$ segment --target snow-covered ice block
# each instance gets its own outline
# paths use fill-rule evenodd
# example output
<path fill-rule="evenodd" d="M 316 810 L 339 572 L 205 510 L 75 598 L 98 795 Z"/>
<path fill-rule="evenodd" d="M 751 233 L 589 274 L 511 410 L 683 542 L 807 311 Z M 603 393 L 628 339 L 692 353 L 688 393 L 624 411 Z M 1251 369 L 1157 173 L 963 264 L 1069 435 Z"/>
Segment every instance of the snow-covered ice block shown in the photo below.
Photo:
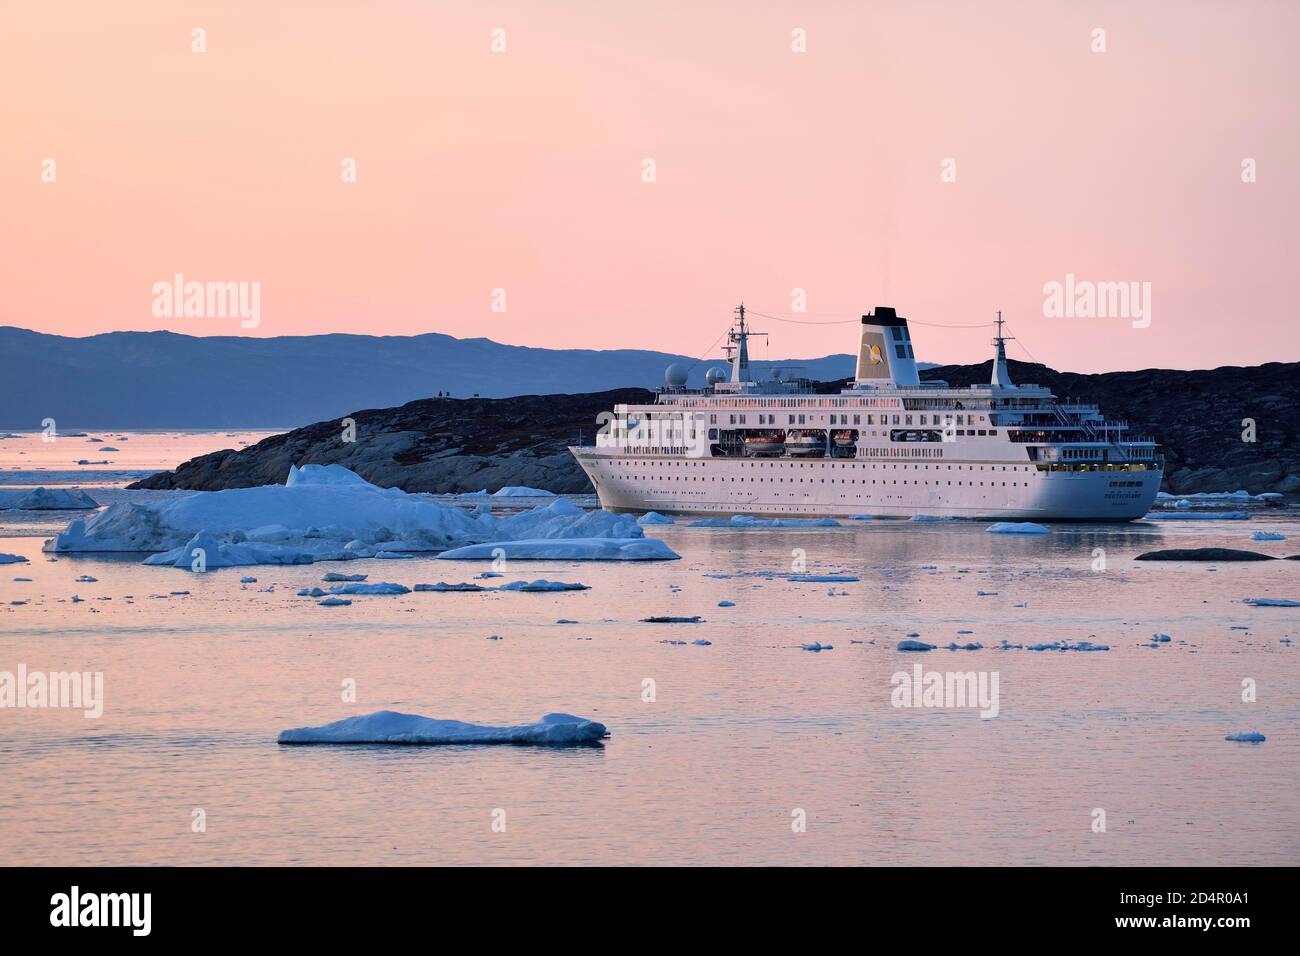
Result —
<path fill-rule="evenodd" d="M 1007 534 L 1029 534 L 1033 535 L 1046 534 L 1052 534 L 1051 529 L 1043 525 L 1032 522 L 998 522 L 989 526 L 986 531 L 990 533 Z"/>
<path fill-rule="evenodd" d="M 308 727 L 282 731 L 277 741 L 282 744 L 391 744 L 414 745 L 505 744 L 534 745 L 569 745 L 595 742 L 609 734 L 604 725 L 588 719 L 561 713 L 547 714 L 536 723 L 513 726 L 497 726 L 479 725 L 452 720 L 441 720 L 390 711 L 380 711 L 369 715 L 346 718 L 320 727 Z"/>
<path fill-rule="evenodd" d="M 637 520 L 640 525 L 667 525 L 675 523 L 673 518 L 653 511 L 641 515 Z"/>
<path fill-rule="evenodd" d="M 21 510 L 82 510 L 98 508 L 98 503 L 87 494 L 77 489 L 49 489 L 40 487 L 26 492 L 8 492 L 0 491 L 0 510 L 8 509 Z"/>

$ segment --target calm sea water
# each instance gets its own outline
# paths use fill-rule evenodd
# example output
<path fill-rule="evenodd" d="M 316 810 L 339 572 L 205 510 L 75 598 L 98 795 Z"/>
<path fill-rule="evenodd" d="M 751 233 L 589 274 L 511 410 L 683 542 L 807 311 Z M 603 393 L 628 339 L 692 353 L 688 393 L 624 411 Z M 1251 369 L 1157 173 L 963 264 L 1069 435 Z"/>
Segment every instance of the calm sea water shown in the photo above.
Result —
<path fill-rule="evenodd" d="M 426 593 L 356 599 L 351 607 L 327 609 L 294 594 L 332 569 L 403 583 L 471 580 L 485 565 L 427 559 L 189 572 L 140 566 L 138 557 L 44 556 L 40 541 L 69 516 L 0 514 L 0 551 L 27 555 L 30 564 L 0 566 L 0 669 L 103 671 L 107 693 L 102 719 L 60 710 L 0 710 L 0 863 L 77 864 L 445 863 L 990 864 L 1294 864 L 1300 861 L 1300 668 L 1291 639 L 1300 638 L 1300 609 L 1243 606 L 1242 597 L 1300 598 L 1300 562 L 1202 565 L 1132 562 L 1133 555 L 1156 547 L 1218 545 L 1300 554 L 1300 521 L 1294 510 L 1267 510 L 1253 520 L 1060 527 L 1049 538 L 987 535 L 984 523 L 851 522 L 842 528 L 774 530 L 655 529 L 684 559 L 648 564 L 514 562 L 505 579 L 547 577 L 591 585 L 576 593 Z M 613 734 L 602 746 L 571 749 L 497 748 L 278 747 L 278 731 L 384 708 L 486 723 L 522 723 L 557 709 L 602 720 Z M 919 663 L 927 670 L 998 672 L 1000 716 L 985 721 L 972 709 L 902 709 L 891 706 L 891 675 Z M 177 460 L 235 442 L 224 435 L 148 439 Z M 1111 645 L 1100 653 L 995 650 L 1000 642 L 1088 641 Z M 982 641 L 984 650 L 899 653 L 895 644 L 913 632 L 931 643 Z M 146 494 L 113 489 L 122 477 L 88 472 L 73 478 L 105 501 Z M 797 583 L 786 578 L 799 551 L 810 573 L 858 575 L 857 583 Z M 0 488 L 28 482 L 9 440 L 0 444 Z M 641 617 L 700 614 L 701 624 L 653 625 Z M 1248 729 L 1267 735 L 1259 746 L 1226 742 L 1224 735 Z M 1250 542 L 1254 529 L 1280 531 L 1290 541 Z M 356 681 L 357 703 L 341 700 L 344 681 Z M 1243 680 L 1254 681 L 1257 702 L 1242 702 Z M 815 654 L 798 646 L 814 639 L 835 648 Z M 1145 646 L 1156 631 L 1172 638 L 1158 649 Z M 1095 809 L 1105 810 L 1106 832 L 1094 832 Z"/>

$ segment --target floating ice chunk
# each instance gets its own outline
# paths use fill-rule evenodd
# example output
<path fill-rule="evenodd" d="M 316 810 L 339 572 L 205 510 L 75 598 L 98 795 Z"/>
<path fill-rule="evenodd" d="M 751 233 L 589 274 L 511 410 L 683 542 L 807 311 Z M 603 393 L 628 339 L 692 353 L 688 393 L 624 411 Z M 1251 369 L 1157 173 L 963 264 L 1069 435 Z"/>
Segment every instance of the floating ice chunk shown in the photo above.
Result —
<path fill-rule="evenodd" d="M 1241 603 L 1254 606 L 1287 607 L 1300 607 L 1300 601 L 1289 599 L 1261 598 L 1245 598 Z"/>
<path fill-rule="evenodd" d="M 608 735 L 605 725 L 584 718 L 558 713 L 548 714 L 535 724 L 498 727 L 435 719 L 390 711 L 381 711 L 369 715 L 352 717 L 322 726 L 286 730 L 279 735 L 278 742 L 282 744 L 393 744 L 416 745 L 503 744 L 539 745 L 569 745 L 595 742 Z"/>
<path fill-rule="evenodd" d="M 1048 642 L 1028 645 L 1026 649 L 1032 651 L 1064 650 L 1064 645 L 1060 642 Z"/>
<path fill-rule="evenodd" d="M 959 520 L 954 516 L 940 516 L 924 514 L 912 515 L 909 521 L 918 522 L 933 522 Z"/>
<path fill-rule="evenodd" d="M 653 511 L 641 515 L 637 520 L 640 525 L 668 525 L 676 523 L 673 518 Z"/>
<path fill-rule="evenodd" d="M 999 592 L 993 591 L 989 591 L 977 590 L 977 596 L 997 596 Z"/>
<path fill-rule="evenodd" d="M 1144 520 L 1247 520 L 1251 517 L 1248 512 L 1238 511 L 1236 512 L 1151 512 L 1144 516 Z"/>
<path fill-rule="evenodd" d="M 691 642 L 693 645 L 702 646 L 711 646 L 712 642 L 708 640 L 704 639 L 697 639 Z"/>
<path fill-rule="evenodd" d="M 803 643 L 800 645 L 803 650 L 818 652 L 825 650 L 829 650 L 833 649 L 833 645 L 827 644 L 822 644 L 819 642 L 813 642 L 809 643 Z"/>
<path fill-rule="evenodd" d="M 419 592 L 480 592 L 490 590 L 490 588 L 469 582 L 451 584 L 441 581 L 435 584 L 421 583 L 414 585 L 414 591 Z"/>
<path fill-rule="evenodd" d="M 412 553 L 397 551 L 385 551 L 377 551 L 373 556 L 377 559 L 397 560 L 404 559 L 410 559 L 416 557 Z"/>
<path fill-rule="evenodd" d="M 735 602 L 728 600 L 723 600 L 718 602 L 717 607 L 734 607 L 736 606 Z"/>
<path fill-rule="evenodd" d="M 367 580 L 368 574 L 346 574 L 338 572 L 327 572 L 322 579 L 325 582 L 361 582 Z"/>
<path fill-rule="evenodd" d="M 312 587 L 310 588 L 303 588 L 297 592 L 297 596 L 314 597 L 323 597 L 330 593 L 318 587 Z"/>
<path fill-rule="evenodd" d="M 642 623 L 654 623 L 658 624 L 667 623 L 703 623 L 703 618 L 697 615 L 695 616 L 653 616 L 641 620 Z"/>
<path fill-rule="evenodd" d="M 87 494 L 77 489 L 49 489 L 39 487 L 27 492 L 0 492 L 0 510 L 8 509 L 21 510 L 82 510 L 98 508 L 98 503 Z"/>
<path fill-rule="evenodd" d="M 305 464 L 301 468 L 291 465 L 284 487 L 312 485 L 323 486 L 366 486 L 372 488 L 376 487 L 346 467 L 336 464 L 321 465 L 315 464 Z"/>
<path fill-rule="evenodd" d="M 1051 529 L 1043 525 L 1032 522 L 997 522 L 985 529 L 988 533 L 1008 534 L 1052 534 Z"/>
<path fill-rule="evenodd" d="M 897 646 L 897 650 L 902 651 L 929 651 L 935 649 L 936 645 L 926 643 L 921 641 L 910 639 L 906 639 L 899 642 Z"/>
<path fill-rule="evenodd" d="M 240 583 L 257 583 L 257 578 L 252 576 L 245 576 L 240 578 Z"/>
<path fill-rule="evenodd" d="M 975 633 L 973 630 L 965 629 L 959 629 L 957 632 L 958 635 L 967 635 Z"/>
<path fill-rule="evenodd" d="M 1257 541 L 1276 541 L 1287 540 L 1286 536 L 1281 534 L 1267 531 L 1257 530 L 1251 535 L 1251 539 Z"/>
<path fill-rule="evenodd" d="M 953 650 L 976 650 L 983 649 L 983 645 L 978 642 L 971 642 L 964 644 L 959 644 L 955 642 L 950 642 L 946 649 Z"/>
<path fill-rule="evenodd" d="M 1169 635 L 1160 633 L 1155 633 L 1152 638 L 1153 642 L 1158 643 L 1167 643 L 1171 641 L 1171 637 Z"/>
<path fill-rule="evenodd" d="M 1109 645 L 1096 644 L 1086 641 L 1081 641 L 1071 645 L 1067 645 L 1065 649 L 1075 651 L 1110 651 Z"/>
<path fill-rule="evenodd" d="M 258 565 L 287 565 L 310 564 L 315 559 L 311 553 L 301 548 L 256 542 L 228 543 L 220 541 L 207 531 L 201 531 L 180 547 L 149 556 L 143 563 L 147 565 L 169 566 L 185 570 L 209 570 L 219 568 Z"/>
<path fill-rule="evenodd" d="M 0 565 L 22 563 L 28 563 L 28 559 L 24 556 L 6 553 L 0 553 Z"/>
<path fill-rule="evenodd" d="M 1000 650 L 1023 649 L 1024 644 L 1018 643 L 1011 643 L 1004 638 L 999 648 Z"/>
<path fill-rule="evenodd" d="M 505 486 L 492 493 L 492 497 L 556 497 L 555 493 L 546 490 L 523 486 Z"/>
<path fill-rule="evenodd" d="M 365 595 L 398 595 L 410 593 L 410 589 L 401 584 L 389 582 L 366 583 L 354 582 L 350 582 L 336 585 L 328 590 L 330 594 Z"/>
<path fill-rule="evenodd" d="M 1260 743 L 1266 741 L 1266 736 L 1256 731 L 1250 731 L 1248 732 L 1237 732 L 1227 735 L 1224 739 L 1228 741 L 1237 742 Z"/>
<path fill-rule="evenodd" d="M 84 574 L 74 579 L 78 582 L 85 583 L 94 583 L 98 581 L 98 579 L 88 574 Z"/>
<path fill-rule="evenodd" d="M 500 541 L 455 548 L 441 553 L 438 557 L 445 560 L 489 560 L 495 557 L 494 551 L 500 550 L 507 559 L 518 560 L 672 560 L 681 557 L 657 538 L 558 538 L 546 539 Z"/>
<path fill-rule="evenodd" d="M 810 583 L 821 583 L 832 582 L 837 583 L 846 582 L 858 582 L 860 578 L 854 575 L 823 575 L 796 574 L 788 576 L 788 580 L 793 582 Z"/>
<path fill-rule="evenodd" d="M 332 596 L 318 602 L 318 605 L 324 607 L 349 606 L 353 603 L 350 599 L 346 599 Z"/>
<path fill-rule="evenodd" d="M 574 582 L 551 581 L 544 579 L 538 579 L 531 582 L 520 580 L 501 585 L 496 589 L 503 591 L 538 592 L 550 592 L 580 590 L 590 589 L 587 585 Z"/>

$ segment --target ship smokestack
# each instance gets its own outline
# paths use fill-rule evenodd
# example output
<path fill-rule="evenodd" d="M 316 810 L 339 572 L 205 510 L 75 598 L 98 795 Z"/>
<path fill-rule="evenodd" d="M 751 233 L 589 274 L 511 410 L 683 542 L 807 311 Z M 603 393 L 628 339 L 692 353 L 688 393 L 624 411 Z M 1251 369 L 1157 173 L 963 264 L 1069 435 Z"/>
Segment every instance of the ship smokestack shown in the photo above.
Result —
<path fill-rule="evenodd" d="M 919 378 L 906 318 L 897 315 L 893 307 L 877 306 L 873 313 L 862 316 L 860 348 L 855 379 L 859 384 L 910 386 L 919 385 Z"/>

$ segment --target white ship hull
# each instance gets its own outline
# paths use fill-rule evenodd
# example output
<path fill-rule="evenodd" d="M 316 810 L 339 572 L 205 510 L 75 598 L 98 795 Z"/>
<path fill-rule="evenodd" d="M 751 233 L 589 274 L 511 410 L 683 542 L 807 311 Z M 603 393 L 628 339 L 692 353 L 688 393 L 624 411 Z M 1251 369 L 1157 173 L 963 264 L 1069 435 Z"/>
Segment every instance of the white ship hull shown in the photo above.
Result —
<path fill-rule="evenodd" d="M 1161 471 L 1042 471 L 1033 466 L 990 461 L 923 464 L 834 459 L 757 461 L 606 453 L 602 448 L 570 448 L 591 480 L 603 508 L 613 511 L 680 513 L 715 515 L 822 516 L 841 517 L 859 515 L 906 518 L 918 515 L 1005 520 L 1114 522 L 1134 520 L 1148 513 L 1160 488 Z"/>

